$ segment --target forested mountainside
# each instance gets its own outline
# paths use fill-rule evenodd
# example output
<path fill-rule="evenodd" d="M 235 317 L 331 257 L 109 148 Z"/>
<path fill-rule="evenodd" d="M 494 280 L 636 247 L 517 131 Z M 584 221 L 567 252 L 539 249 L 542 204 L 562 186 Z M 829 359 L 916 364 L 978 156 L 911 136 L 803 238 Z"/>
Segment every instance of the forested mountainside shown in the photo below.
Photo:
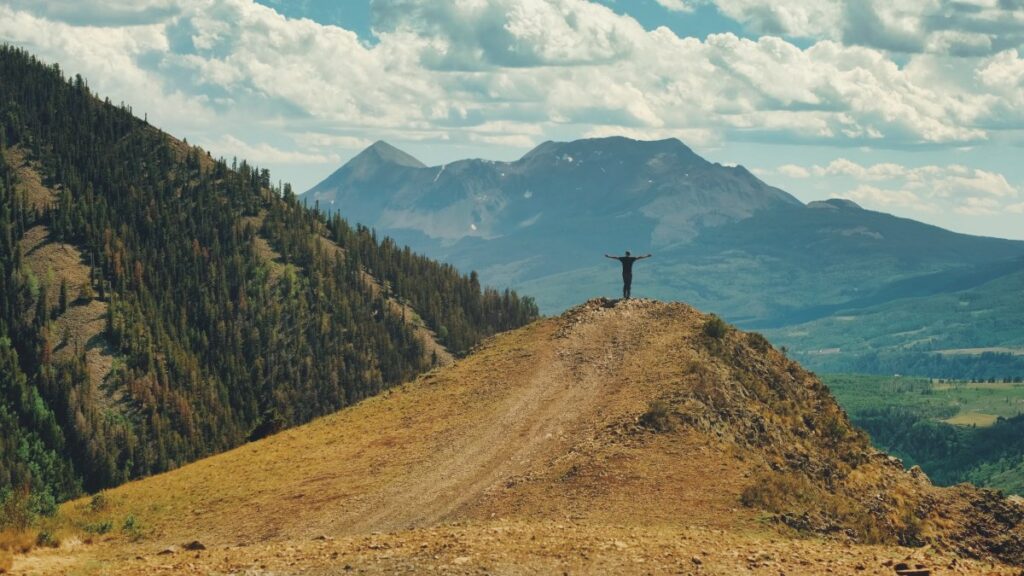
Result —
<path fill-rule="evenodd" d="M 96 99 L 80 76 L 66 81 L 57 65 L 47 66 L 20 49 L 0 47 L 0 358 L 0 499 L 41 513 L 84 489 L 91 491 L 164 470 L 338 409 L 407 379 L 439 362 L 438 352 L 463 353 L 492 333 L 526 324 L 538 315 L 533 300 L 481 287 L 476 277 L 417 255 L 361 227 L 351 228 L 338 214 L 327 217 L 297 201 L 289 186 L 272 187 L 269 173 L 242 162 L 227 163 L 162 133 L 124 107 Z"/>

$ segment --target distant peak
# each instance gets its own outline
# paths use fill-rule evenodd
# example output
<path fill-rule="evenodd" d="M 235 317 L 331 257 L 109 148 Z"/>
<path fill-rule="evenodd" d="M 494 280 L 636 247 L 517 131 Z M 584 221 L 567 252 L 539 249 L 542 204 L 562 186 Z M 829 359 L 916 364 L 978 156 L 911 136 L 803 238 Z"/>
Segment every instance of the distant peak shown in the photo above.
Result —
<path fill-rule="evenodd" d="M 807 204 L 807 208 L 818 209 L 843 209 L 862 210 L 862 207 L 855 202 L 851 200 L 839 198 L 833 198 L 828 200 L 818 201 L 813 201 Z"/>
<path fill-rule="evenodd" d="M 422 168 L 426 166 L 416 158 L 405 152 L 382 140 L 378 140 L 354 158 L 353 160 L 373 158 L 386 163 L 415 168 Z"/>
<path fill-rule="evenodd" d="M 545 141 L 535 147 L 525 154 L 522 158 L 525 159 L 535 156 L 539 156 L 547 153 L 551 151 L 556 150 L 566 143 L 560 142 L 555 142 L 548 140 L 550 141 Z"/>
<path fill-rule="evenodd" d="M 562 152 L 582 152 L 590 150 L 600 150 L 614 153 L 629 149 L 638 150 L 647 153 L 681 153 L 686 156 L 697 155 L 678 138 L 671 138 L 659 140 L 638 140 L 622 136 L 607 136 L 609 137 L 588 138 L 565 142 L 546 141 L 540 144 L 523 156 L 523 159 Z"/>

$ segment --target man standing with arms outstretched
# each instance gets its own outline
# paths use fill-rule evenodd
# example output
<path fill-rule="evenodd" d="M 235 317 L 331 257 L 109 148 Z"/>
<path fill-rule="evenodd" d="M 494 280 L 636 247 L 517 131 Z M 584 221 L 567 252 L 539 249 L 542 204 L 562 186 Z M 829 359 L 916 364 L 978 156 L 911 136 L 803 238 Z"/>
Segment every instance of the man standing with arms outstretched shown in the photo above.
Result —
<path fill-rule="evenodd" d="M 619 260 L 622 265 L 623 291 L 623 299 L 630 299 L 632 276 L 632 266 L 635 261 L 652 257 L 650 253 L 644 256 L 632 257 L 630 251 L 626 250 L 624 256 L 612 256 L 608 254 L 603 255 L 607 258 Z"/>

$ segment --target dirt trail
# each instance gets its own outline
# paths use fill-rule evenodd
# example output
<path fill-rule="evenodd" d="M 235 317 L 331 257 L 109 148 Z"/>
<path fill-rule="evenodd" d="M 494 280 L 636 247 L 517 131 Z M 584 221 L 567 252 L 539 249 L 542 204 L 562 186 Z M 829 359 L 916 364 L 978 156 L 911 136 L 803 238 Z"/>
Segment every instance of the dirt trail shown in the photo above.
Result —
<path fill-rule="evenodd" d="M 396 481 L 368 500 L 366 506 L 345 523 L 345 533 L 416 528 L 473 516 L 487 517 L 495 495 L 519 484 L 529 484 L 545 478 L 557 461 L 587 445 L 594 446 L 604 431 L 603 420 L 594 416 L 603 412 L 611 413 L 629 379 L 623 374 L 624 358 L 643 348 L 650 334 L 641 334 L 636 322 L 616 318 L 567 334 L 558 334 L 558 323 L 551 323 L 534 333 L 534 346 L 521 348 L 512 362 L 496 366 L 468 400 L 469 417 L 460 419 L 458 427 L 432 438 L 434 450 L 427 458 L 414 460 Z"/>
<path fill-rule="evenodd" d="M 645 320 L 627 309 L 568 328 L 560 318 L 539 322 L 522 331 L 496 337 L 468 359 L 314 423 L 156 477 L 110 490 L 110 500 L 120 503 L 111 515 L 135 515 L 142 523 L 160 527 L 160 539 L 202 538 L 214 542 L 245 542 L 414 528 L 463 519 L 574 517 L 590 516 L 613 522 L 670 522 L 718 526 L 735 503 L 742 485 L 743 466 L 725 468 L 705 438 L 685 434 L 653 440 L 621 433 L 622 425 L 632 426 L 668 376 L 652 373 L 651 357 L 665 356 L 665 348 L 679 348 L 675 327 L 645 328 Z M 680 473 L 679 460 L 708 463 L 693 472 Z M 136 502 L 161 513 L 138 512 Z M 224 479 L 246 477 L 245 483 L 226 483 Z M 709 482 L 705 471 L 713 471 L 717 480 Z"/>
<path fill-rule="evenodd" d="M 502 374 L 524 383 L 507 389 L 509 393 L 484 409 L 491 413 L 461 430 L 457 437 L 440 439 L 439 454 L 411 469 L 404 480 L 380 495 L 382 507 L 378 511 L 360 519 L 351 526 L 352 531 L 391 530 L 429 525 L 452 518 L 469 502 L 480 497 L 488 490 L 500 486 L 509 479 L 526 474 L 535 466 L 564 450 L 571 429 L 578 429 L 596 399 L 594 391 L 601 384 L 592 379 L 577 380 L 571 377 L 572 369 L 564 359 L 556 358 L 553 349 L 546 349 L 533 356 L 523 372 Z"/>

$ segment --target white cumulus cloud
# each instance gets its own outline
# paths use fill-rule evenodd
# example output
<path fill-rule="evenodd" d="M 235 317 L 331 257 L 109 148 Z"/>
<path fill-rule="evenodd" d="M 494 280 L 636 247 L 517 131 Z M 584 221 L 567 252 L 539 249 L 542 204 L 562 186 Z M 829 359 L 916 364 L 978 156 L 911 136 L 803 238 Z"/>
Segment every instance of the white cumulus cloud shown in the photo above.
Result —
<path fill-rule="evenodd" d="M 656 0 L 658 4 L 670 11 L 677 12 L 693 12 L 694 7 L 683 0 Z"/>
<path fill-rule="evenodd" d="M 848 45 L 860 45 L 899 52 L 925 52 L 964 56 L 980 56 L 1020 46 L 1024 41 L 1024 6 L 1016 0 L 713 0 L 704 0 L 715 5 L 723 14 L 741 23 L 755 33 L 841 41 Z"/>
<path fill-rule="evenodd" d="M 870 208 L 886 210 L 896 207 L 905 208 L 922 213 L 948 211 L 974 216 L 995 214 L 1002 210 L 1013 212 L 1019 209 L 1019 200 L 1024 193 L 1021 188 L 1010 183 L 1004 174 L 957 164 L 909 166 L 891 162 L 863 164 L 844 158 L 838 158 L 824 165 L 808 165 L 784 164 L 765 174 L 768 178 L 775 174 L 794 179 L 814 179 L 837 195 L 850 198 Z"/>
<path fill-rule="evenodd" d="M 860 0 L 860 21 L 853 17 L 853 0 L 726 0 L 662 1 L 679 9 L 713 1 L 722 13 L 765 35 L 750 39 L 727 33 L 682 38 L 664 26 L 648 30 L 632 18 L 587 0 L 371 0 L 375 31 L 371 42 L 341 27 L 288 17 L 250 0 L 145 0 L 135 3 L 94 0 L 43 2 L 14 0 L 0 7 L 0 39 L 26 48 L 71 73 L 81 72 L 99 94 L 127 102 L 166 130 L 212 148 L 215 156 L 246 152 L 273 164 L 327 163 L 362 144 L 384 138 L 401 142 L 431 141 L 464 148 L 525 149 L 548 138 L 621 134 L 639 138 L 677 137 L 696 145 L 715 145 L 725 142 L 773 142 L 915 148 L 979 145 L 1019 130 L 1024 123 L 1024 64 L 1019 53 L 1022 9 L 1004 0 L 973 0 L 974 8 L 944 0 Z M 1006 180 L 973 173 L 956 182 L 947 173 L 950 194 L 1010 198 Z M 908 185 L 892 186 L 870 174 L 860 183 L 882 189 L 918 190 Z M 781 36 L 801 36 L 814 42 L 792 42 Z M 860 167 L 876 174 L 884 167 Z"/>

